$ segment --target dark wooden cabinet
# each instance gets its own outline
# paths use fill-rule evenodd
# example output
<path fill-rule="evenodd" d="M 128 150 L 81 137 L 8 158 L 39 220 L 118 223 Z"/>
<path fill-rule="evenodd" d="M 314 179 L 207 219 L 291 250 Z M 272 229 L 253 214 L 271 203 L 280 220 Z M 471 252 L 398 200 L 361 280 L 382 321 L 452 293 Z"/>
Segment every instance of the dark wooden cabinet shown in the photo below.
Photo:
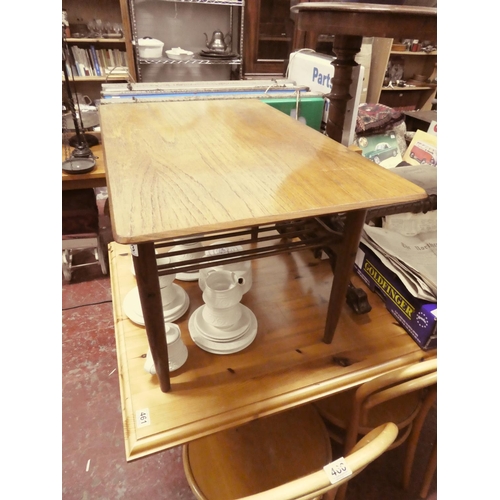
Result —
<path fill-rule="evenodd" d="M 290 12 L 291 0 L 246 0 L 245 4 L 244 41 L 244 51 L 243 70 L 244 76 L 250 78 L 262 75 L 284 75 L 288 58 L 291 51 L 294 24 Z"/>

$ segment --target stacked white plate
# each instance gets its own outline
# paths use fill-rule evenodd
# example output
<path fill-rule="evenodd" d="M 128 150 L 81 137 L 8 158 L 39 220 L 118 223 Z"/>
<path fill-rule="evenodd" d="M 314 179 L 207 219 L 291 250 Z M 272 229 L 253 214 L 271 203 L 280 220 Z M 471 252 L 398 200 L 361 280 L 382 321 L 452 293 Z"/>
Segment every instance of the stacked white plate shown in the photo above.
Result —
<path fill-rule="evenodd" d="M 175 293 L 174 299 L 167 304 L 163 306 L 164 322 L 171 322 L 181 317 L 187 310 L 190 304 L 189 297 L 185 290 L 180 286 L 174 283 L 170 285 Z M 133 322 L 144 327 L 144 318 L 139 295 L 138 288 L 134 287 L 125 297 L 123 303 L 123 309 L 128 318 Z"/>
<path fill-rule="evenodd" d="M 238 352 L 249 346 L 255 338 L 257 333 L 257 320 L 254 314 L 250 309 L 243 305 L 239 304 L 242 310 L 241 318 L 234 324 L 229 327 L 217 327 L 210 324 L 203 318 L 203 305 L 196 309 L 190 317 L 188 326 L 191 338 L 197 346 L 206 351 L 215 354 L 229 354 Z"/>

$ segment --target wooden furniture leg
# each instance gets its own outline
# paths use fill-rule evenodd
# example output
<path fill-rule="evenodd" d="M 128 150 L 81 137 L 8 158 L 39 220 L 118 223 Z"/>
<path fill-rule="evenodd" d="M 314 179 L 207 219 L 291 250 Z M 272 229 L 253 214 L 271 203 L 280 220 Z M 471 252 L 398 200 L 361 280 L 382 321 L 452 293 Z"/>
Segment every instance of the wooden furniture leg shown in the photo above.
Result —
<path fill-rule="evenodd" d="M 140 299 L 148 340 L 157 374 L 162 392 L 167 392 L 171 389 L 170 381 L 167 344 L 160 287 L 159 282 L 154 243 L 148 242 L 131 246 L 136 249 L 132 251 L 134 266 Z"/>
<path fill-rule="evenodd" d="M 330 102 L 326 128 L 326 132 L 329 137 L 340 143 L 342 139 L 347 103 L 352 97 L 349 92 L 352 81 L 352 71 L 354 67 L 358 66 L 354 58 L 361 48 L 362 42 L 362 36 L 339 35 L 335 35 L 333 42 L 332 52 L 336 58 L 331 63 L 334 67 L 334 75 L 331 81 L 331 91 L 325 96 Z"/>
<path fill-rule="evenodd" d="M 411 475 L 414 459 L 422 428 L 429 411 L 434 404 L 437 398 L 437 387 L 433 387 L 422 404 L 419 414 L 414 421 L 411 433 L 407 443 L 407 447 L 403 471 L 403 488 L 408 491 L 409 488 Z M 437 464 L 437 443 L 436 443 L 427 467 L 421 491 L 428 491 L 429 486 Z"/>
<path fill-rule="evenodd" d="M 431 482 L 435 472 L 437 468 L 437 440 L 433 447 L 433 449 L 427 465 L 423 481 L 420 492 L 420 498 L 425 499 L 428 495 Z"/>
<path fill-rule="evenodd" d="M 328 344 L 332 342 L 334 333 L 340 317 L 341 311 L 344 306 L 345 298 L 348 287 L 350 281 L 357 252 L 361 233 L 366 217 L 366 210 L 349 211 L 346 216 L 342 241 L 332 249 L 336 255 L 334 275 L 328 309 L 324 334 L 323 341 Z"/>
<path fill-rule="evenodd" d="M 336 69 L 332 81 L 332 92 L 328 97 L 331 101 L 327 126 L 327 135 L 338 142 L 341 141 L 346 105 L 349 98 L 348 90 L 351 80 L 352 68 L 357 65 L 353 58 L 361 48 L 362 37 L 403 38 L 435 39 L 437 34 L 437 9 L 428 7 L 380 5 L 354 2 L 303 2 L 291 6 L 291 13 L 296 25 L 296 32 L 305 32 L 328 33 L 334 35 L 333 50 L 338 59 L 332 63 Z"/>

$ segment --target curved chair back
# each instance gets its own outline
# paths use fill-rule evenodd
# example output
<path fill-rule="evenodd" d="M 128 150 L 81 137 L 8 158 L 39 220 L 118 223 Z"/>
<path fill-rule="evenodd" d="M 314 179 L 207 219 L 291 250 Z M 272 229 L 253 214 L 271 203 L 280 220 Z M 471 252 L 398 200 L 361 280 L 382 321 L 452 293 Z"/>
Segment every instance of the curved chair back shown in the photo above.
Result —
<path fill-rule="evenodd" d="M 335 484 L 331 483 L 323 467 L 332 461 L 330 441 L 323 421 L 313 405 L 306 405 L 268 417 L 260 418 L 238 427 L 219 432 L 186 444 L 183 448 L 183 461 L 186 477 L 193 492 L 199 500 L 234 500 L 239 498 L 266 500 L 318 499 L 327 491 L 337 487 L 358 473 L 391 445 L 397 434 L 397 427 L 391 423 L 382 426 L 363 438 L 353 452 L 345 459 L 352 471 L 352 475 Z"/>

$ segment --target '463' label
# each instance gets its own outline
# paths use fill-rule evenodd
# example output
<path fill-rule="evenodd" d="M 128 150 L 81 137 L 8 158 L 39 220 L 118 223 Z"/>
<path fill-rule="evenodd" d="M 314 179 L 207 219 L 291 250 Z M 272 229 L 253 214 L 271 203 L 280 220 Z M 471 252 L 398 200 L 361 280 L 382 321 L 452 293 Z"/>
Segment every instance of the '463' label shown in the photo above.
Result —
<path fill-rule="evenodd" d="M 343 456 L 327 465 L 323 468 L 327 475 L 331 483 L 334 484 L 338 482 L 342 479 L 353 474 Z"/>

